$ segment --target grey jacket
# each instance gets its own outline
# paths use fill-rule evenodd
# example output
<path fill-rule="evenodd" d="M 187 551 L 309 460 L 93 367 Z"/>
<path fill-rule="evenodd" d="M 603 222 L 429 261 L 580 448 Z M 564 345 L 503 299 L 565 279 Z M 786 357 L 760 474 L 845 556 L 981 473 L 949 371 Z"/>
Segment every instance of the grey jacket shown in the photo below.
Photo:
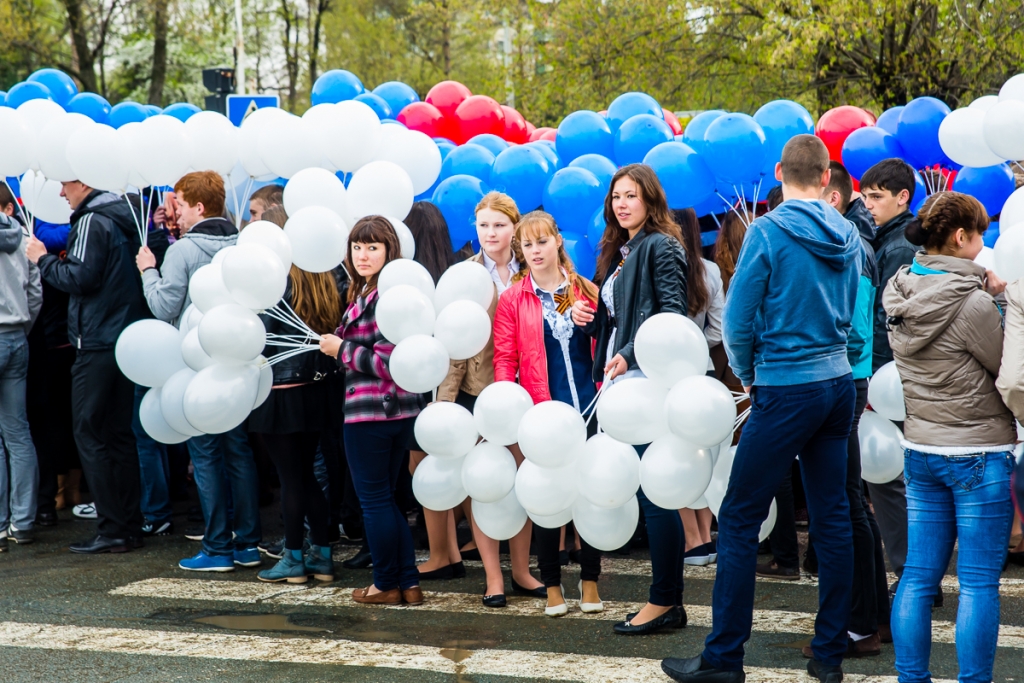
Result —
<path fill-rule="evenodd" d="M 28 233 L 20 223 L 4 214 L 0 214 L 0 334 L 12 331 L 28 333 L 36 319 L 42 306 L 42 287 L 38 267 L 27 259 L 25 252 Z"/>
<path fill-rule="evenodd" d="M 237 231 L 231 222 L 219 217 L 204 220 L 197 223 L 180 239 L 175 242 L 168 248 L 161 267 L 147 269 L 142 275 L 144 294 L 149 307 L 155 317 L 176 326 L 181 315 L 191 302 L 188 292 L 188 285 L 192 274 L 201 267 L 210 263 L 217 252 L 226 247 L 235 245 L 238 237 Z"/>

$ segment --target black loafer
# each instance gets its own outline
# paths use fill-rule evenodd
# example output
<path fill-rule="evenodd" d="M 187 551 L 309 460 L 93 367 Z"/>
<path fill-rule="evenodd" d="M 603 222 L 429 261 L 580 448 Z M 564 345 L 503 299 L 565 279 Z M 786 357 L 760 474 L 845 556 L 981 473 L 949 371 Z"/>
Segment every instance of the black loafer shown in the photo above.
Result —
<path fill-rule="evenodd" d="M 745 683 L 745 675 L 744 671 L 724 671 L 712 668 L 703 660 L 702 655 L 687 659 L 675 658 L 667 658 L 662 661 L 662 669 L 664 673 L 674 680 L 686 683 Z"/>
<path fill-rule="evenodd" d="M 529 589 L 525 588 L 516 582 L 513 577 L 511 584 L 514 592 L 520 594 L 536 598 L 547 600 L 548 595 L 547 590 L 543 585 L 534 589 Z"/>
<path fill-rule="evenodd" d="M 434 570 L 419 573 L 419 578 L 422 581 L 437 580 L 449 580 L 454 578 L 454 574 L 453 565 L 449 564 Z"/>
<path fill-rule="evenodd" d="M 460 550 L 460 554 L 463 561 L 481 561 L 481 557 L 478 549 L 474 548 L 467 550 Z"/>
<path fill-rule="evenodd" d="M 671 628 L 681 629 L 687 627 L 688 617 L 684 607 L 679 606 L 678 608 L 681 613 L 681 619 Z M 627 613 L 626 617 L 626 621 L 630 621 L 636 617 L 637 613 Z"/>
<path fill-rule="evenodd" d="M 842 683 L 843 679 L 843 672 L 841 666 L 826 666 L 817 660 L 813 659 L 808 662 L 807 670 L 809 674 L 823 683 Z"/>
<path fill-rule="evenodd" d="M 58 525 L 58 517 L 56 512 L 38 512 L 36 517 L 35 524 L 45 527 L 50 527 Z"/>
<path fill-rule="evenodd" d="M 122 553 L 129 552 L 132 548 L 127 539 L 112 538 L 99 535 L 87 540 L 69 545 L 70 552 L 81 554 Z"/>
<path fill-rule="evenodd" d="M 668 612 L 657 618 L 640 625 L 634 625 L 629 621 L 616 623 L 613 628 L 616 633 L 624 635 L 646 635 L 670 628 L 679 628 L 679 624 L 683 621 L 683 611 L 678 607 L 673 607 Z"/>
<path fill-rule="evenodd" d="M 451 565 L 453 572 L 453 577 L 451 578 L 458 579 L 466 577 L 466 571 L 465 566 L 462 561 L 460 561 Z"/>
<path fill-rule="evenodd" d="M 341 563 L 345 569 L 364 569 L 372 566 L 372 556 L 369 550 L 362 550 L 351 558 Z"/>
<path fill-rule="evenodd" d="M 484 606 L 494 608 L 504 608 L 507 604 L 506 596 L 503 594 L 497 594 L 495 595 L 484 595 L 482 601 Z"/>

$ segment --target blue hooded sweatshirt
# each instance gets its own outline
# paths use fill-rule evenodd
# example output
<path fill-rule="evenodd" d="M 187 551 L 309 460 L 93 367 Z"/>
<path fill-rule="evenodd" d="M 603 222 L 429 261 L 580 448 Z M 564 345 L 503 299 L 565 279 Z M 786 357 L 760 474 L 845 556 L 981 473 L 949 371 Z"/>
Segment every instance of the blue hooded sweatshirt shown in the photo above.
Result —
<path fill-rule="evenodd" d="M 731 367 L 744 386 L 757 385 L 776 386 L 808 383 L 840 377 L 852 372 L 847 356 L 847 344 L 856 302 L 863 257 L 861 241 L 856 227 L 825 202 L 814 200 L 790 200 L 750 224 L 728 292 L 723 321 L 723 336 Z"/>

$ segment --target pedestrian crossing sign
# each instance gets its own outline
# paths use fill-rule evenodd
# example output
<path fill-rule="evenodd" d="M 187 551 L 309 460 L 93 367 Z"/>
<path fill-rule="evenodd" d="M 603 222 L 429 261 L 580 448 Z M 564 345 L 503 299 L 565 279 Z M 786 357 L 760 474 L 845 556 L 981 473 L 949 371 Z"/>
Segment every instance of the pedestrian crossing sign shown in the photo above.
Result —
<path fill-rule="evenodd" d="M 230 121 L 236 126 L 240 126 L 242 122 L 247 116 L 258 108 L 275 107 L 279 107 L 279 97 L 276 95 L 247 95 L 229 94 L 226 99 L 227 107 L 227 115 Z"/>

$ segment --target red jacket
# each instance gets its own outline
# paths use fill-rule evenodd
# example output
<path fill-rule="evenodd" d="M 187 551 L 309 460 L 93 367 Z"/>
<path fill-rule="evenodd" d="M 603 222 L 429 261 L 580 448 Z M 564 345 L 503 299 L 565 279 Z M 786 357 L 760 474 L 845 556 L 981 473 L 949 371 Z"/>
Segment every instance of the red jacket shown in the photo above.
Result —
<path fill-rule="evenodd" d="M 531 287 L 532 280 L 528 275 L 511 286 L 500 296 L 493 324 L 494 340 L 494 367 L 495 381 L 506 381 L 517 382 L 527 390 L 535 404 L 551 399 L 548 381 L 547 362 L 544 340 L 544 324 L 542 303 Z M 574 286 L 575 299 L 587 301 L 592 308 L 597 309 L 596 301 L 587 296 L 579 286 Z M 579 327 L 576 332 L 583 333 Z"/>

